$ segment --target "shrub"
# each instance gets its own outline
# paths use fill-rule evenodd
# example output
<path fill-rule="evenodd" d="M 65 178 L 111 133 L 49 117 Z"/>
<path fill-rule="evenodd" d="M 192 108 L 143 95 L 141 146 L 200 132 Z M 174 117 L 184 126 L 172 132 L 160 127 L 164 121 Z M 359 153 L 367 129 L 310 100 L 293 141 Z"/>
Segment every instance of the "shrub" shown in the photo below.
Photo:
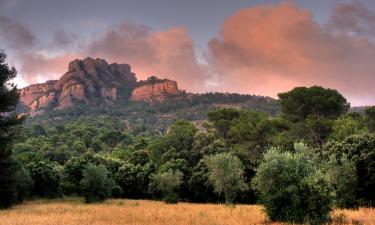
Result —
<path fill-rule="evenodd" d="M 363 134 L 353 135 L 346 138 L 342 141 L 332 141 L 328 143 L 324 146 L 323 154 L 330 155 L 335 154 L 340 158 L 344 153 L 349 160 L 353 163 L 356 171 L 356 175 L 357 179 L 355 190 L 357 202 L 362 205 L 366 205 L 375 206 L 375 175 L 375 134 L 367 133 Z"/>
<path fill-rule="evenodd" d="M 92 164 L 88 164 L 83 171 L 83 177 L 80 183 L 81 188 L 81 192 L 84 196 L 86 203 L 99 202 L 103 201 L 110 196 L 111 196 L 111 192 L 114 185 L 113 180 L 108 177 L 108 172 L 106 168 L 102 165 L 96 166 Z"/>
<path fill-rule="evenodd" d="M 248 187 L 244 181 L 244 175 L 243 177 L 244 170 L 243 166 L 240 160 L 235 156 L 229 153 L 223 153 L 205 158 L 206 163 L 209 170 L 209 180 L 213 186 L 216 193 L 225 195 L 226 203 L 232 204 L 238 192 L 247 190 Z"/>
<path fill-rule="evenodd" d="M 31 163 L 26 167 L 34 183 L 32 191 L 32 194 L 42 197 L 53 198 L 62 197 L 61 183 L 61 179 L 59 171 L 57 169 L 55 164 L 48 163 L 43 161 Z"/>
<path fill-rule="evenodd" d="M 159 172 L 150 176 L 150 184 L 149 189 L 151 192 L 160 191 L 163 196 L 163 200 L 168 203 L 177 203 L 179 199 L 179 196 L 177 191 L 180 186 L 182 183 L 183 174 L 182 172 L 178 170 L 174 172 L 170 170 L 166 172 Z"/>
<path fill-rule="evenodd" d="M 264 160 L 257 169 L 257 173 L 253 180 L 253 186 L 260 194 L 260 198 L 265 207 L 267 213 L 271 220 L 277 220 L 285 222 L 299 223 L 322 224 L 328 220 L 331 209 L 332 197 L 332 193 L 330 185 L 325 175 L 321 171 L 318 164 L 309 155 L 309 150 L 304 144 L 295 144 L 296 153 L 287 152 L 283 152 L 279 149 L 275 148 L 270 148 L 264 156 Z"/>

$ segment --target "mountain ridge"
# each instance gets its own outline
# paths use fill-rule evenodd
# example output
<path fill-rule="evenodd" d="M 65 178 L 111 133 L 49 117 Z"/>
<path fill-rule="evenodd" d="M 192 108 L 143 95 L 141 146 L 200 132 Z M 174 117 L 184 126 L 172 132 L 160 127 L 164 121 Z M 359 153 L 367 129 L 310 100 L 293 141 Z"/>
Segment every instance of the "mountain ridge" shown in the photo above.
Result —
<path fill-rule="evenodd" d="M 65 109 L 73 106 L 76 102 L 91 103 L 98 99 L 108 104 L 112 104 L 120 100 L 125 100 L 142 101 L 150 103 L 155 102 L 161 102 L 170 96 L 177 96 L 180 92 L 176 82 L 171 80 L 165 79 L 162 80 L 154 76 L 147 80 L 137 82 L 136 74 L 132 72 L 130 65 L 113 63 L 109 64 L 103 59 L 88 57 L 82 60 L 77 59 L 69 63 L 68 71 L 57 80 L 52 80 L 39 84 L 34 84 L 20 89 L 20 104 L 18 108 L 22 111 L 30 113 L 30 115 L 35 115 L 44 113 L 46 109 Z"/>

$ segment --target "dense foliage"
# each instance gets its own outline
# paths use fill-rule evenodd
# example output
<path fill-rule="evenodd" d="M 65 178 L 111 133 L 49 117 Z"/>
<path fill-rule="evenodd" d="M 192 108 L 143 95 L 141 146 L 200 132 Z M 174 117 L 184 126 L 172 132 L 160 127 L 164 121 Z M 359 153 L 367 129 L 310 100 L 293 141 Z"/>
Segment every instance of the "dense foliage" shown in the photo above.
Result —
<path fill-rule="evenodd" d="M 254 187 L 260 194 L 260 198 L 266 209 L 267 213 L 272 220 L 277 220 L 294 223 L 302 223 L 321 224 L 328 221 L 331 208 L 332 197 L 331 196 L 331 187 L 328 180 L 321 170 L 322 166 L 310 156 L 310 149 L 302 143 L 297 143 L 295 146 L 295 152 L 287 151 L 284 152 L 276 148 L 271 148 L 264 156 L 264 160 L 257 169 L 257 173 L 253 181 Z"/>
<path fill-rule="evenodd" d="M 8 82 L 16 73 L 4 63 L 5 55 L 1 54 L 0 64 L 0 132 L 0 207 L 7 207 L 28 197 L 58 198 L 67 195 L 83 196 L 86 202 L 100 202 L 110 197 L 162 199 L 172 204 L 178 201 L 203 202 L 252 203 L 263 202 L 270 219 L 300 223 L 320 224 L 327 221 L 332 207 L 357 207 L 363 205 L 375 206 L 374 188 L 375 160 L 374 107 L 366 109 L 364 114 L 347 112 L 349 106 L 344 97 L 336 91 L 319 87 L 297 88 L 282 94 L 278 103 L 268 98 L 230 94 L 211 94 L 195 95 L 177 100 L 153 104 L 129 102 L 108 107 L 98 107 L 94 105 L 83 105 L 64 110 L 53 111 L 26 120 L 22 128 L 15 129 L 20 120 L 13 112 L 18 98 L 17 90 Z M 281 107 L 281 112 L 277 113 L 279 103 Z"/>
<path fill-rule="evenodd" d="M 6 56 L 4 52 L 0 50 L 0 208 L 5 208 L 10 206 L 17 202 L 22 201 L 23 197 L 22 196 L 24 192 L 23 187 L 27 187 L 27 185 L 22 184 L 27 178 L 27 174 L 22 171 L 22 168 L 17 161 L 12 158 L 12 149 L 11 147 L 13 138 L 17 130 L 16 126 L 23 120 L 13 112 L 19 99 L 19 95 L 16 87 L 10 82 L 16 75 L 16 70 L 8 66 L 5 61 L 6 60 Z"/>

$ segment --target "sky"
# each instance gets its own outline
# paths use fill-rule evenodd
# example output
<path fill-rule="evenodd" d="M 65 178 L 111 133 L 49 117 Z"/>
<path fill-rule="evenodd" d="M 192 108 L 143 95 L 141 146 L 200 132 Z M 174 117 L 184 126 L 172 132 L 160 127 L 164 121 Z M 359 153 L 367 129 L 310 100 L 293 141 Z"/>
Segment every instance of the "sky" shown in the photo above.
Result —
<path fill-rule="evenodd" d="M 152 75 L 177 81 L 180 88 L 193 92 L 203 92 L 214 91 L 243 93 L 277 97 L 277 93 L 288 91 L 294 87 L 318 85 L 339 90 L 353 106 L 370 105 L 375 104 L 375 19 L 375 0 L 291 0 L 287 1 L 273 0 L 152 0 L 63 0 L 0 0 L 0 48 L 5 50 L 8 55 L 8 63 L 16 67 L 18 75 L 15 81 L 19 87 L 52 79 L 57 79 L 67 71 L 68 63 L 77 58 L 93 57 L 106 59 L 110 63 L 126 63 L 131 65 L 139 80 Z"/>

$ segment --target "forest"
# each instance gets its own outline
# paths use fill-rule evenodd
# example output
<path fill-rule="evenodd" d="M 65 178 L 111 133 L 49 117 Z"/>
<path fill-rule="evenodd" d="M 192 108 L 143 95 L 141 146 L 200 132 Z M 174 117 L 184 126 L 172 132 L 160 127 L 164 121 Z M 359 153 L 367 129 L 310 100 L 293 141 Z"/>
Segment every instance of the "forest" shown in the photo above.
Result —
<path fill-rule="evenodd" d="M 307 87 L 297 87 L 285 93 L 280 93 L 278 103 L 281 111 L 269 113 L 264 110 L 233 108 L 217 108 L 205 112 L 203 126 L 198 128 L 189 118 L 175 121 L 164 132 L 145 126 L 140 129 L 130 129 L 121 117 L 109 116 L 83 115 L 58 123 L 26 118 L 14 112 L 19 97 L 16 87 L 10 83 L 17 73 L 5 63 L 5 54 L 0 55 L 0 184 L 0 207 L 6 208 L 32 198 L 61 198 L 65 196 L 82 196 L 86 203 L 101 202 L 108 198 L 145 199 L 162 200 L 171 204 L 179 202 L 202 202 L 234 204 L 262 204 L 271 220 L 300 223 L 322 224 L 329 220 L 329 213 L 334 208 L 354 208 L 375 205 L 375 126 L 375 107 L 367 107 L 363 113 L 348 112 L 350 105 L 342 94 L 335 90 L 317 86 Z M 142 105 L 143 110 L 148 106 Z"/>

